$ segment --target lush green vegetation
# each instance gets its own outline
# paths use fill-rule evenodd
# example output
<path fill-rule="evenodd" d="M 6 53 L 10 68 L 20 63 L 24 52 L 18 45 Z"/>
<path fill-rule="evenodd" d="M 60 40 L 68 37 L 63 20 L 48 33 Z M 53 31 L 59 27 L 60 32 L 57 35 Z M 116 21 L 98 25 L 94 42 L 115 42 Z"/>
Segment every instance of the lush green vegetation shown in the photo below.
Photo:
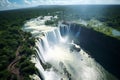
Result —
<path fill-rule="evenodd" d="M 113 33 L 113 29 L 114 30 L 118 32 L 120 31 L 114 28 L 108 26 L 108 24 L 107 26 L 105 22 L 101 22 L 95 19 L 92 19 L 88 21 L 87 21 L 82 20 L 84 21 L 80 20 L 82 21 L 77 20 L 72 22 L 80 25 L 80 26 L 93 29 L 94 30 L 104 34 L 115 38 L 120 39 L 120 33 L 117 34 L 119 35 L 114 35 Z"/>
<path fill-rule="evenodd" d="M 81 19 L 86 20 L 91 20 L 92 18 L 96 18 L 95 19 L 105 23 L 107 26 L 114 28 L 120 31 L 120 6 L 118 5 L 87 5 L 89 6 L 83 5 L 78 5 L 80 6 L 76 5 L 77 6 L 72 5 L 68 7 L 65 9 L 66 10 L 62 12 L 62 19 L 69 20 L 74 21 L 72 20 L 77 20 Z"/>
<path fill-rule="evenodd" d="M 55 22 L 51 20 L 47 20 L 46 22 L 45 20 L 45 25 L 53 25 L 54 23 Z"/>
<path fill-rule="evenodd" d="M 38 72 L 37 71 L 37 70 L 32 62 L 30 62 L 30 56 L 35 53 L 34 49 L 33 48 L 35 45 L 35 40 L 30 33 L 26 32 L 25 33 L 22 29 L 22 25 L 23 26 L 25 21 L 39 16 L 52 15 L 54 16 L 55 14 L 54 12 L 57 10 L 61 10 L 57 8 L 51 9 L 49 9 L 49 8 L 45 10 L 46 9 L 32 8 L 31 8 L 29 9 L 12 10 L 10 11 L 1 11 L 0 14 L 0 78 L 3 80 L 11 80 L 9 79 L 17 80 L 17 75 L 11 72 L 8 68 L 12 61 L 19 57 L 16 57 L 17 51 L 18 49 L 19 55 L 17 56 L 21 57 L 15 65 L 16 68 L 19 68 L 20 76 L 22 76 L 24 80 L 30 80 L 29 77 L 29 75 L 31 75 Z M 45 24 L 49 24 L 54 23 L 49 21 L 49 22 Z M 51 14 L 47 14 L 50 12 L 52 12 Z M 19 49 L 17 48 L 22 47 Z"/>
<path fill-rule="evenodd" d="M 33 49 L 33 48 L 35 44 L 35 40 L 30 33 L 22 31 L 22 29 L 21 29 L 25 21 L 31 19 L 31 18 L 35 18 L 39 16 L 44 16 L 48 15 L 53 16 L 58 15 L 59 19 L 66 20 L 73 20 L 83 18 L 81 19 L 89 20 L 94 17 L 95 18 L 103 22 L 104 22 L 109 26 L 117 29 L 120 30 L 120 15 L 119 6 L 115 6 L 115 8 L 109 7 L 106 13 L 103 14 L 105 15 L 99 15 L 100 11 L 93 11 L 96 9 L 89 9 L 85 11 L 80 11 L 78 7 L 76 6 L 73 8 L 70 7 L 72 6 L 60 6 L 54 7 L 56 6 L 51 7 L 47 6 L 49 7 L 44 8 L 46 7 L 39 8 L 41 7 L 33 8 L 23 9 L 7 11 L 0 11 L 0 76 L 1 80 L 10 80 L 12 77 L 12 80 L 16 80 L 17 78 L 16 74 L 12 73 L 8 69 L 8 67 L 13 60 L 15 60 L 17 51 L 18 50 L 20 58 L 14 67 L 19 68 L 20 75 L 25 79 L 23 80 L 30 80 L 28 75 L 35 73 L 37 73 L 37 69 L 33 66 L 36 64 L 31 63 L 30 60 L 30 55 L 34 54 L 35 52 Z M 50 25 L 55 23 L 59 20 L 56 20 L 56 22 L 50 21 L 46 21 L 45 25 Z M 21 47 L 20 48 L 20 49 L 17 48 Z M 89 10 L 93 10 L 91 11 Z M 102 11 L 104 11 L 103 9 Z M 118 10 L 115 10 L 116 9 Z"/>
<path fill-rule="evenodd" d="M 35 73 L 36 73 L 37 70 L 36 69 L 34 66 L 34 64 L 30 62 L 30 55 L 34 54 L 35 52 L 32 48 L 35 44 L 35 42 L 34 37 L 33 39 L 30 33 L 23 32 L 21 29 L 21 26 L 9 26 L 9 22 L 8 24 L 5 25 L 8 25 L 8 26 L 9 27 L 5 26 L 6 28 L 3 30 L 1 30 L 0 39 L 0 60 L 1 58 L 0 65 L 0 76 L 2 80 L 9 80 L 10 78 L 14 79 L 12 78 L 16 79 L 16 75 L 12 73 L 11 75 L 11 70 L 8 69 L 8 67 L 13 60 L 17 57 L 19 56 L 21 57 L 19 62 L 14 65 L 17 67 L 15 68 L 19 68 L 20 74 L 20 75 L 24 75 L 22 76 L 29 78 L 28 74 L 29 75 Z M 21 47 L 18 52 L 19 53 L 18 56 L 16 56 L 18 48 L 19 47 L 20 47 L 21 45 Z M 19 64 L 19 66 L 16 66 L 16 65 Z M 23 65 L 23 64 L 27 64 L 28 65 Z"/>

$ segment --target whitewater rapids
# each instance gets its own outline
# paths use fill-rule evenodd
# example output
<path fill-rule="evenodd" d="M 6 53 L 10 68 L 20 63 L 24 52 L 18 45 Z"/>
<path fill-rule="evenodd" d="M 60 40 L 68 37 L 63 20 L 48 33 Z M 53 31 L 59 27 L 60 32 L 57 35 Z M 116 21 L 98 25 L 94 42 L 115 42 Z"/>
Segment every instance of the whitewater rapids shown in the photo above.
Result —
<path fill-rule="evenodd" d="M 114 76 L 109 73 L 100 65 L 89 55 L 83 50 L 79 47 L 81 46 L 75 44 L 73 40 L 69 40 L 69 34 L 70 32 L 69 27 L 71 26 L 60 23 L 59 23 L 58 27 L 53 27 L 44 25 L 45 20 L 49 19 L 53 16 L 45 16 L 47 17 L 42 20 L 41 21 L 40 17 L 33 19 L 30 20 L 25 23 L 24 28 L 25 31 L 28 31 L 32 33 L 35 38 L 36 36 L 36 46 L 35 51 L 36 49 L 36 55 L 32 57 L 32 62 L 36 63 L 35 65 L 38 69 L 41 76 L 35 80 L 37 80 L 75 80 L 117 80 Z M 61 34 L 60 28 L 67 28 L 66 35 L 63 37 Z M 79 32 L 76 32 L 76 35 L 79 35 Z"/>

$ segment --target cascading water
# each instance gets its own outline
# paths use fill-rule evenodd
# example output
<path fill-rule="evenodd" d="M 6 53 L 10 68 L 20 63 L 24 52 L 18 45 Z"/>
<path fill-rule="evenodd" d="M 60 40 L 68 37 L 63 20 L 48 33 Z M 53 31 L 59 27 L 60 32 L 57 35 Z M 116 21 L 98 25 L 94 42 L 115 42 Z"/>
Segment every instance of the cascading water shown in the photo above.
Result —
<path fill-rule="evenodd" d="M 70 39 L 69 37 L 72 33 L 71 25 L 66 25 L 59 23 L 58 27 L 51 27 L 39 24 L 39 25 L 37 24 L 41 21 L 38 17 L 36 21 L 36 19 L 33 19 L 27 22 L 24 29 L 31 32 L 37 38 L 36 41 L 36 47 L 35 49 L 37 53 L 35 57 L 34 56 L 32 61 L 36 63 L 36 67 L 37 67 L 41 76 L 40 75 L 40 80 L 117 80 L 116 78 L 109 73 L 100 65 L 84 51 L 79 47 L 81 46 L 76 45 L 73 40 L 68 40 Z M 80 33 L 80 27 L 78 31 L 78 32 L 75 33 L 75 37 L 77 37 Z"/>

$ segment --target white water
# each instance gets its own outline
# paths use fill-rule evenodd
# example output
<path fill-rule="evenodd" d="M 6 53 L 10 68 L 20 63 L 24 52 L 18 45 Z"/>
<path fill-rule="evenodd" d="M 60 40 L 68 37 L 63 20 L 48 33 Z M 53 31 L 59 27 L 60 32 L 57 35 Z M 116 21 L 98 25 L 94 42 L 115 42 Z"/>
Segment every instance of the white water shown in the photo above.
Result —
<path fill-rule="evenodd" d="M 115 78 L 104 69 L 92 58 L 84 51 L 81 49 L 79 52 L 75 50 L 74 51 L 70 51 L 71 47 L 69 47 L 75 45 L 75 48 L 80 48 L 80 46 L 76 45 L 73 41 L 71 42 L 66 38 L 70 36 L 66 36 L 64 39 L 60 34 L 60 32 L 59 28 L 55 27 L 46 26 L 43 24 L 38 24 L 41 20 L 39 19 L 38 21 L 38 18 L 36 23 L 36 19 L 34 19 L 29 21 L 25 24 L 25 30 L 30 31 L 33 35 L 37 34 L 35 37 L 39 38 L 37 39 L 36 40 L 36 47 L 37 56 L 33 57 L 32 60 L 32 61 L 37 64 L 35 65 L 38 69 L 40 74 L 41 74 L 44 79 L 45 80 L 116 80 Z M 48 62 L 52 67 L 50 68 L 44 69 L 44 68 L 42 64 L 47 65 Z M 67 31 L 69 35 L 69 28 L 67 25 L 63 25 L 65 28 L 65 26 L 68 27 Z M 59 24 L 59 26 L 62 26 L 62 24 Z M 32 32 L 31 30 L 32 28 Z M 41 63 L 40 61 L 41 59 Z"/>

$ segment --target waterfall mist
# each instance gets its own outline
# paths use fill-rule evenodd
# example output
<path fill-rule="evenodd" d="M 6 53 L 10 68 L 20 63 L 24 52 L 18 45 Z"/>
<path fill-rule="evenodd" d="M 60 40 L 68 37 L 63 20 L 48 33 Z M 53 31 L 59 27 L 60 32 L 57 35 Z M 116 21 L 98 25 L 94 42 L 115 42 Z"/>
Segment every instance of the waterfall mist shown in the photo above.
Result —
<path fill-rule="evenodd" d="M 72 25 L 69 24 L 69 25 L 62 24 L 61 21 L 58 25 L 58 27 L 53 27 L 44 25 L 45 20 L 49 19 L 51 17 L 49 16 L 45 16 L 47 17 L 41 20 L 40 17 L 27 21 L 24 26 L 24 30 L 31 32 L 36 39 L 36 46 L 35 51 L 36 49 L 36 53 L 35 57 L 32 57 L 32 62 L 36 63 L 36 65 L 35 65 L 38 69 L 41 76 L 40 78 L 42 78 L 39 80 L 117 80 L 116 78 L 109 73 L 100 65 L 89 55 L 83 50 L 81 49 L 80 45 L 76 45 L 74 42 L 74 39 L 72 39 L 71 40 L 70 35 L 73 34 L 72 29 Z M 80 27 L 79 30 L 75 33 L 74 34 L 74 38 L 76 38 L 80 33 Z"/>

